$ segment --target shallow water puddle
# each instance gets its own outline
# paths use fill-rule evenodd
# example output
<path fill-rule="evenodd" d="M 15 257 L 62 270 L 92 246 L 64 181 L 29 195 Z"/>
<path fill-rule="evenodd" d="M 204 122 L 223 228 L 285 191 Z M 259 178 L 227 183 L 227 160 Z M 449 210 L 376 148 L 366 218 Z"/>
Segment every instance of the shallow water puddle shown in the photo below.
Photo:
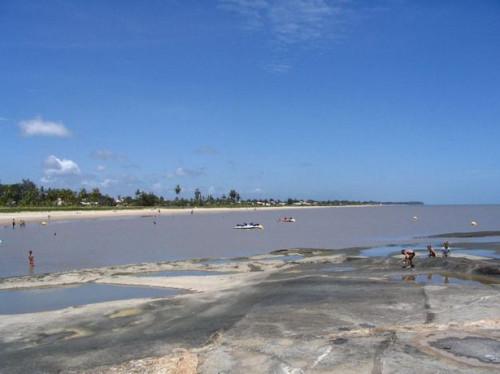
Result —
<path fill-rule="evenodd" d="M 455 237 L 451 237 L 450 236 L 449 241 L 453 242 L 458 242 L 458 241 L 462 242 L 481 243 L 489 243 L 494 242 L 499 243 L 500 241 L 500 236 L 485 236 L 483 237 L 461 237 L 457 238 Z"/>
<path fill-rule="evenodd" d="M 477 256 L 492 258 L 496 259 L 500 259 L 500 253 L 496 252 L 495 250 L 475 249 L 457 249 L 453 250 L 452 248 L 452 250 L 450 254 L 451 257 L 454 254 L 460 255 L 461 254 Z"/>
<path fill-rule="evenodd" d="M 256 261 L 276 261 L 276 260 L 288 262 L 298 261 L 303 259 L 305 257 L 301 255 L 285 255 L 281 256 L 279 255 L 277 256 L 273 256 L 261 258 L 260 258 Z"/>
<path fill-rule="evenodd" d="M 449 284 L 454 285 L 467 285 L 471 286 L 476 285 L 481 285 L 487 283 L 481 280 L 475 280 L 471 278 L 459 277 L 453 275 L 443 274 L 435 274 L 429 273 L 427 274 L 415 274 L 417 275 L 410 274 L 395 276 L 390 277 L 389 279 L 395 281 L 399 281 L 407 283 L 418 284 L 424 284 L 447 285 Z"/>
<path fill-rule="evenodd" d="M 201 261 L 199 261 L 199 263 L 208 264 L 215 264 L 213 265 L 222 264 L 226 264 L 230 263 L 239 262 L 243 261 L 245 259 L 241 259 L 221 258 L 212 258 L 208 259 L 205 259 Z"/>
<path fill-rule="evenodd" d="M 136 274 L 136 276 L 145 277 L 171 277 L 192 276 L 206 276 L 225 275 L 233 273 L 233 272 L 210 271 L 204 270 L 169 270 L 165 271 L 161 271 L 144 273 Z"/>
<path fill-rule="evenodd" d="M 360 255 L 370 257 L 386 257 L 392 255 L 396 255 L 400 254 L 403 249 L 409 248 L 413 249 L 416 253 L 418 257 L 427 257 L 427 249 L 419 247 L 411 246 L 382 246 L 380 247 L 375 247 L 363 250 L 360 253 Z M 459 255 L 468 255 L 500 259 L 500 254 L 494 250 L 486 249 L 460 249 L 451 247 L 449 255 L 451 258 L 454 254 Z M 442 257 L 441 248 L 438 246 L 433 246 L 434 250 L 435 250 L 438 257 Z"/>
<path fill-rule="evenodd" d="M 408 248 L 412 248 L 409 246 L 405 247 L 401 246 L 383 246 L 379 247 L 375 247 L 367 249 L 362 250 L 360 253 L 361 256 L 376 257 L 384 257 L 395 254 L 400 254 L 402 249 Z M 416 250 L 417 253 L 420 250 Z"/>
<path fill-rule="evenodd" d="M 164 288 L 142 287 L 113 285 L 89 283 L 81 285 L 58 287 L 25 289 L 15 290 L 0 290 L 0 314 L 10 314 L 29 313 L 60 309 L 72 306 L 78 306 L 101 302 L 118 300 L 140 298 L 162 298 L 176 295 L 180 291 L 173 289 Z"/>
<path fill-rule="evenodd" d="M 337 265 L 332 265 L 334 266 L 329 266 L 322 268 L 322 271 L 329 272 L 347 272 L 354 271 L 354 267 Z"/>

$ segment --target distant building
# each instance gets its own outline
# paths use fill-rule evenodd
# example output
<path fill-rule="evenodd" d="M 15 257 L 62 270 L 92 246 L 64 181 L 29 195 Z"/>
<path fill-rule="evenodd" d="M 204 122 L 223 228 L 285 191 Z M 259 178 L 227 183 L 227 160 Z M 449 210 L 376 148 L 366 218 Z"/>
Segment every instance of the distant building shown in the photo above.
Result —
<path fill-rule="evenodd" d="M 86 206 L 96 206 L 100 204 L 97 202 L 91 202 L 84 200 L 80 202 L 81 205 Z"/>

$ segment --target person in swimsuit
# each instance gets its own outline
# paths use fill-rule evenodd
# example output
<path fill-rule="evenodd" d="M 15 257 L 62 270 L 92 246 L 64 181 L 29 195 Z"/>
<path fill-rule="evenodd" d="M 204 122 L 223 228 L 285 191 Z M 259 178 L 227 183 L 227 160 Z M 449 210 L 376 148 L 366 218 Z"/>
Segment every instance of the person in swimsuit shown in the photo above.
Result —
<path fill-rule="evenodd" d="M 30 267 L 34 267 L 35 266 L 35 262 L 34 257 L 32 250 L 31 251 L 30 249 L 28 258 Z"/>
<path fill-rule="evenodd" d="M 428 256 L 431 257 L 436 257 L 436 253 L 434 249 L 433 249 L 431 245 L 428 245 L 427 248 L 428 252 Z"/>
<path fill-rule="evenodd" d="M 404 266 L 403 267 L 405 268 L 409 266 L 412 268 L 414 268 L 413 260 L 415 256 L 415 252 L 411 249 L 403 249 L 401 252 L 401 253 L 404 257 L 404 261 L 403 262 Z"/>
<path fill-rule="evenodd" d="M 449 253 L 450 253 L 449 242 L 447 241 L 443 243 L 442 252 L 442 254 L 444 258 L 448 257 Z"/>

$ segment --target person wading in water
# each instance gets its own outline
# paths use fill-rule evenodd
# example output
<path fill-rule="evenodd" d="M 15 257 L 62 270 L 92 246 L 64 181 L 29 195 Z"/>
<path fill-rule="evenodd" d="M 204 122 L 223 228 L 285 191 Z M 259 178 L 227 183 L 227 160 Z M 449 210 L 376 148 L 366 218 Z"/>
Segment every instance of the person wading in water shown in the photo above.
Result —
<path fill-rule="evenodd" d="M 30 250 L 29 253 L 28 257 L 29 263 L 30 268 L 33 268 L 35 266 L 35 262 L 34 257 L 32 250 Z"/>

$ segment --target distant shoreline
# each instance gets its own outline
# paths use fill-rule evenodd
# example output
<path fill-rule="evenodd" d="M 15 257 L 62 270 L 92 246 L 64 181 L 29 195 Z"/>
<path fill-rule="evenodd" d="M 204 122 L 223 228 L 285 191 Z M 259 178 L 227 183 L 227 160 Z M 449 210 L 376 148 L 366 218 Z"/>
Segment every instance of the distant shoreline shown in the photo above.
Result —
<path fill-rule="evenodd" d="M 0 225 L 11 224 L 14 218 L 18 224 L 21 220 L 27 222 L 43 222 L 67 220 L 80 220 L 119 217 L 131 217 L 173 215 L 190 215 L 192 210 L 194 214 L 220 213 L 250 211 L 284 211 L 306 209 L 345 208 L 359 208 L 387 206 L 388 205 L 363 205 L 324 206 L 291 206 L 269 207 L 237 207 L 231 208 L 227 207 L 217 208 L 199 208 L 147 208 L 125 209 L 93 210 L 59 210 L 8 212 L 0 212 Z"/>

